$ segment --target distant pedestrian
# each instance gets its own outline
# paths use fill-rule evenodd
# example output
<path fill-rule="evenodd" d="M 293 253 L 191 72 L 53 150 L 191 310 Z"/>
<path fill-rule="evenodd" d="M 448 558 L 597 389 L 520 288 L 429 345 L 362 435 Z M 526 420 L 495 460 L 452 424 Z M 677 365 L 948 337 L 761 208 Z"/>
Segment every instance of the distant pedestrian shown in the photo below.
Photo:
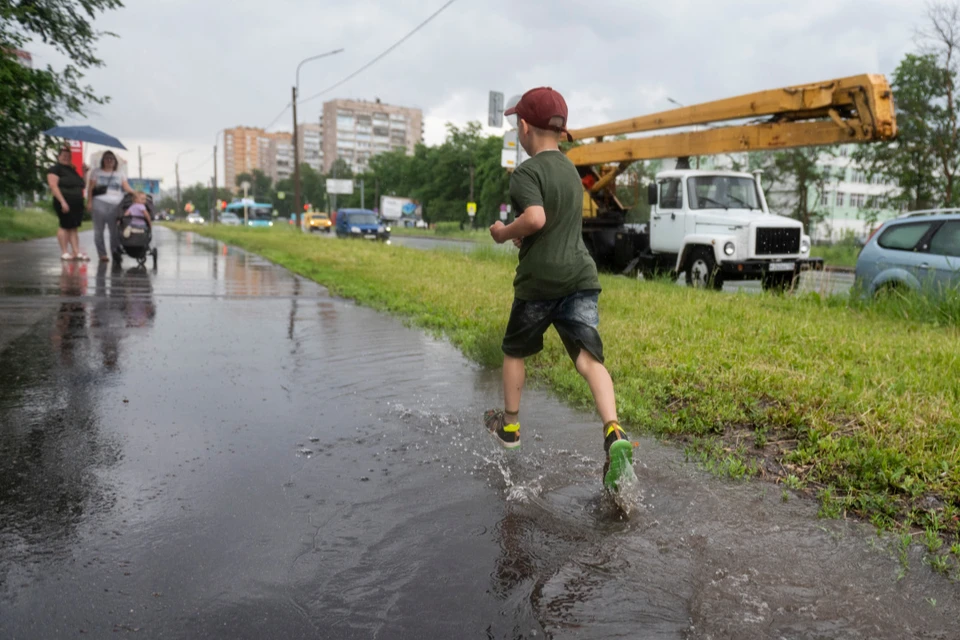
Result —
<path fill-rule="evenodd" d="M 103 154 L 99 167 L 87 173 L 87 190 L 88 194 L 87 209 L 92 211 L 94 227 L 94 240 L 101 262 L 109 259 L 103 236 L 105 227 L 109 235 L 110 253 L 116 262 L 120 262 L 119 243 L 117 224 L 120 213 L 120 207 L 124 193 L 133 193 L 115 155 L 110 150 Z"/>
<path fill-rule="evenodd" d="M 546 86 L 528 91 L 506 115 L 516 114 L 518 121 L 518 140 L 530 157 L 513 172 L 510 182 L 510 198 L 518 217 L 508 225 L 498 220 L 488 229 L 497 244 L 512 240 L 520 249 L 514 284 L 514 300 L 502 344 L 504 408 L 485 412 L 484 423 L 506 449 L 520 446 L 520 402 L 525 379 L 525 359 L 543 350 L 543 335 L 552 323 L 576 368 L 589 385 L 603 425 L 602 432 L 606 457 L 602 480 L 609 490 L 618 490 L 624 473 L 632 466 L 632 445 L 618 422 L 613 383 L 604 363 L 603 346 L 599 332 L 598 298 L 601 288 L 595 263 L 582 240 L 582 208 L 583 188 L 576 166 L 559 150 L 560 137 L 567 134 L 567 106 L 561 94 Z"/>
<path fill-rule="evenodd" d="M 57 235 L 62 260 L 89 260 L 88 256 L 79 249 L 78 229 L 81 224 L 84 210 L 84 179 L 78 174 L 72 162 L 72 151 L 68 145 L 59 150 L 56 164 L 47 170 L 47 183 L 53 195 L 53 205 L 59 221 Z"/>

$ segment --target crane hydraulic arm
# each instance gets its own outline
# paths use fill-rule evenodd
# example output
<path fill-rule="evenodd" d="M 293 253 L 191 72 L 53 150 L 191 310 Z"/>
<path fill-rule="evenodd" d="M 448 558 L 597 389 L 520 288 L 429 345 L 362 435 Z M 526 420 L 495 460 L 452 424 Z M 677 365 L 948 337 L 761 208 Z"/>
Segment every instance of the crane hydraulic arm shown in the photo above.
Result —
<path fill-rule="evenodd" d="M 795 147 L 891 140 L 896 134 L 893 94 L 883 75 L 866 74 L 841 79 L 769 90 L 571 131 L 573 139 L 597 141 L 570 148 L 566 154 L 578 166 L 628 162 L 662 158 L 783 149 Z M 769 118 L 765 121 L 663 135 L 604 141 L 604 137 L 764 117 Z"/>
<path fill-rule="evenodd" d="M 570 131 L 572 138 L 585 142 L 565 152 L 578 169 L 588 196 L 585 200 L 584 217 L 603 218 L 605 212 L 615 217 L 608 222 L 617 222 L 624 209 L 615 196 L 614 179 L 635 161 L 679 157 L 776 150 L 798 147 L 892 140 L 897 131 L 892 90 L 883 75 L 865 74 L 846 78 L 763 91 L 596 126 Z M 606 137 L 671 129 L 710 124 L 708 128 L 677 133 L 604 141 Z M 712 125 L 732 121 L 741 122 L 719 127 Z M 614 165 L 599 171 L 593 165 Z"/>

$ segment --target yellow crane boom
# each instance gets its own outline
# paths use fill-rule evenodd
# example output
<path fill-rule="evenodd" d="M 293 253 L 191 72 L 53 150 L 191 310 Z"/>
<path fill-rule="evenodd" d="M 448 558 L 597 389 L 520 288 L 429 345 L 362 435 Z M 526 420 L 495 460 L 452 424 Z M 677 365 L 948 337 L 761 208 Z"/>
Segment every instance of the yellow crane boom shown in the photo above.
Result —
<path fill-rule="evenodd" d="M 897 132 L 892 91 L 883 75 L 864 74 L 846 78 L 763 91 L 601 125 L 569 131 L 576 140 L 597 140 L 568 149 L 567 156 L 578 166 L 618 163 L 624 168 L 634 161 L 663 158 L 783 149 L 795 147 L 892 140 Z M 767 117 L 765 121 L 663 135 L 604 141 L 605 137 L 748 119 Z"/>

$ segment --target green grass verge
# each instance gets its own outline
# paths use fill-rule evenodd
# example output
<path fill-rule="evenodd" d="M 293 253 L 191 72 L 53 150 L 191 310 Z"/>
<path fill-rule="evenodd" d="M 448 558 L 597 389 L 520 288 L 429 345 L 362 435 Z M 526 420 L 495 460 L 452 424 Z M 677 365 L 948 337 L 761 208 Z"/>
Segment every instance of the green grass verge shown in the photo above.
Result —
<path fill-rule="evenodd" d="M 958 543 L 960 498 L 960 331 L 956 326 L 939 326 L 820 296 L 730 295 L 602 275 L 601 328 L 622 420 L 633 429 L 684 442 L 691 455 L 702 457 L 727 476 L 767 476 L 820 497 L 824 516 L 859 515 L 882 527 L 922 526 Z M 514 257 L 487 247 L 468 255 L 440 251 L 424 252 L 398 246 L 313 238 L 284 229 L 202 228 L 170 224 L 175 229 L 202 233 L 261 255 L 361 303 L 404 316 L 419 326 L 444 334 L 469 357 L 486 366 L 498 367 L 503 359 L 499 346 L 511 305 Z M 560 397 L 579 407 L 592 408 L 591 392 L 576 373 L 555 333 L 549 331 L 544 352 L 528 362 L 528 376 L 550 384 Z"/>
<path fill-rule="evenodd" d="M 0 241 L 5 242 L 21 241 L 56 235 L 58 227 L 58 219 L 54 213 L 40 209 L 34 209 L 18 210 L 6 207 L 0 207 Z"/>
<path fill-rule="evenodd" d="M 466 241 L 492 245 L 494 242 L 487 229 L 467 229 L 460 231 L 458 223 L 439 223 L 435 229 L 420 229 L 396 226 L 392 226 L 391 235 Z"/>
<path fill-rule="evenodd" d="M 837 245 L 815 246 L 811 247 L 811 256 L 823 258 L 826 265 L 830 266 L 854 268 L 856 264 L 859 253 L 861 248 L 848 244 L 835 244 Z"/>

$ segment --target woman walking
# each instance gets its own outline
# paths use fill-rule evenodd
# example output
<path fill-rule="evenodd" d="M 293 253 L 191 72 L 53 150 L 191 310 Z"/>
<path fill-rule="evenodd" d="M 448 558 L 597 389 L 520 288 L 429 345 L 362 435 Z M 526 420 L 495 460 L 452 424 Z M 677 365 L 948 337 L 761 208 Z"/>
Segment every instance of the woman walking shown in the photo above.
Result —
<path fill-rule="evenodd" d="M 103 236 L 104 227 L 108 231 L 110 243 L 110 253 L 116 262 L 120 261 L 117 224 L 119 209 L 124 193 L 133 193 L 125 175 L 120 169 L 116 156 L 110 151 L 106 151 L 101 158 L 100 166 L 89 173 L 87 184 L 88 195 L 87 208 L 92 211 L 94 227 L 94 238 L 100 261 L 109 261 Z"/>
<path fill-rule="evenodd" d="M 89 260 L 88 256 L 79 250 L 78 229 L 81 223 L 84 209 L 84 182 L 72 163 L 71 147 L 64 147 L 59 150 L 56 163 L 47 171 L 47 181 L 54 198 L 53 205 L 59 220 L 57 235 L 62 260 Z"/>

